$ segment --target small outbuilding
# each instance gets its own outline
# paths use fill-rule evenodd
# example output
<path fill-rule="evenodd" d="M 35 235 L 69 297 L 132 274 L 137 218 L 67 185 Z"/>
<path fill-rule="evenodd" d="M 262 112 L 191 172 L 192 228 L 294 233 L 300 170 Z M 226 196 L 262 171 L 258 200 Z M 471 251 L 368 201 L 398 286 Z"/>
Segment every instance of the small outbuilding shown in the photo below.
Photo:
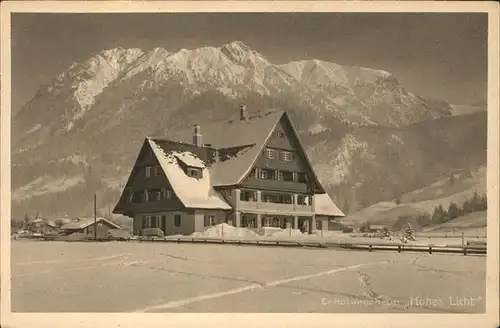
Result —
<path fill-rule="evenodd" d="M 121 227 L 114 223 L 110 221 L 103 218 L 79 218 L 75 220 L 62 226 L 61 226 L 60 230 L 63 235 L 69 235 L 75 233 L 83 234 L 89 237 L 93 237 L 95 232 L 96 238 L 104 238 L 108 236 L 108 231 L 112 229 L 121 229 Z"/>

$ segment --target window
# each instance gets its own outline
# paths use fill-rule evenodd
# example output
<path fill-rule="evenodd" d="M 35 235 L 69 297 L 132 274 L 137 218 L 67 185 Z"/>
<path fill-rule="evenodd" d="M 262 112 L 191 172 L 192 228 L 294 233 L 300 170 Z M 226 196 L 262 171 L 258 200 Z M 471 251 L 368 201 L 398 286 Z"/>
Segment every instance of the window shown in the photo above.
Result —
<path fill-rule="evenodd" d="M 146 228 L 150 228 L 151 226 L 151 216 L 146 216 L 145 219 L 144 227 Z"/>
<path fill-rule="evenodd" d="M 268 179 L 268 171 L 266 170 L 260 169 L 259 172 L 259 178 L 262 179 Z"/>
<path fill-rule="evenodd" d="M 279 138 L 283 138 L 284 137 L 284 133 L 281 131 L 275 131 L 275 136 Z"/>
<path fill-rule="evenodd" d="M 293 172 L 284 171 L 280 171 L 280 172 L 282 176 L 282 181 L 288 181 L 292 182 L 294 181 L 294 177 Z"/>
<path fill-rule="evenodd" d="M 281 151 L 280 155 L 280 159 L 283 161 L 292 161 L 293 159 L 293 153 L 289 151 Z"/>
<path fill-rule="evenodd" d="M 284 175 L 283 177 L 283 173 L 284 172 L 280 171 L 278 173 L 278 180 L 283 181 Z"/>
<path fill-rule="evenodd" d="M 297 176 L 298 182 L 305 183 L 307 183 L 308 179 L 306 174 L 301 172 L 300 172 L 296 174 L 298 175 Z"/>
<path fill-rule="evenodd" d="M 257 201 L 257 196 L 255 191 L 241 191 L 240 196 L 240 200 L 243 201 L 248 201 L 253 202 Z"/>
<path fill-rule="evenodd" d="M 161 216 L 156 216 L 156 218 L 155 223 L 156 223 L 155 227 L 160 228 L 161 228 Z"/>
<path fill-rule="evenodd" d="M 269 159 L 273 159 L 274 157 L 274 150 L 269 148 L 266 148 L 265 151 L 265 157 Z"/>
<path fill-rule="evenodd" d="M 200 169 L 196 168 L 189 167 L 188 169 L 187 167 L 187 175 L 191 177 L 197 178 L 201 178 L 202 176 L 202 171 Z"/>
<path fill-rule="evenodd" d="M 315 225 L 316 230 L 322 230 L 322 221 L 320 220 L 316 220 L 316 227 Z"/>
<path fill-rule="evenodd" d="M 261 197 L 263 202 L 273 203 L 288 204 L 292 204 L 293 200 L 293 196 L 289 194 L 271 194 L 263 193 Z"/>
<path fill-rule="evenodd" d="M 151 176 L 151 168 L 150 166 L 146 166 L 145 169 L 145 177 L 148 178 Z"/>
<path fill-rule="evenodd" d="M 160 174 L 160 166 L 158 165 L 154 167 L 154 174 L 155 176 L 159 176 Z"/>
<path fill-rule="evenodd" d="M 181 225 L 181 215 L 175 215 L 174 218 L 174 223 L 175 227 L 180 227 Z"/>
<path fill-rule="evenodd" d="M 255 217 L 251 217 L 243 216 L 242 219 L 241 224 L 242 222 L 242 227 L 249 228 L 256 228 L 257 226 L 256 218 Z"/>
<path fill-rule="evenodd" d="M 166 188 L 162 188 L 163 199 L 171 199 L 173 195 L 173 194 L 172 190 Z"/>
<path fill-rule="evenodd" d="M 140 203 L 144 201 L 145 201 L 145 192 L 142 190 L 138 190 L 133 193 L 132 202 L 135 203 Z"/>
<path fill-rule="evenodd" d="M 309 205 L 310 203 L 310 198 L 309 196 L 299 195 L 297 198 L 297 204 L 300 205 Z"/>
<path fill-rule="evenodd" d="M 215 216 L 213 215 L 205 215 L 204 218 L 204 227 L 208 227 L 213 226 L 216 224 L 215 220 Z"/>
<path fill-rule="evenodd" d="M 153 189 L 147 191 L 147 200 L 150 202 L 158 201 L 161 200 L 161 193 L 160 189 Z"/>

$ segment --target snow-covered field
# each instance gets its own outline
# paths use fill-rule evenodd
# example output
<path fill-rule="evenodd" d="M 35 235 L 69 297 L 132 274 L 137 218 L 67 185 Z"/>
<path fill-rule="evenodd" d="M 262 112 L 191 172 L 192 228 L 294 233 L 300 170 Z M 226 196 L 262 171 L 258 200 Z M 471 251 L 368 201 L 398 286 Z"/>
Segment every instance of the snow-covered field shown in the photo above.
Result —
<path fill-rule="evenodd" d="M 12 311 L 17 312 L 272 312 L 289 312 L 344 313 L 348 312 L 433 313 L 476 313 L 485 311 L 485 281 L 486 257 L 440 254 L 345 251 L 322 249 L 159 243 L 115 242 L 87 243 L 12 241 Z"/>

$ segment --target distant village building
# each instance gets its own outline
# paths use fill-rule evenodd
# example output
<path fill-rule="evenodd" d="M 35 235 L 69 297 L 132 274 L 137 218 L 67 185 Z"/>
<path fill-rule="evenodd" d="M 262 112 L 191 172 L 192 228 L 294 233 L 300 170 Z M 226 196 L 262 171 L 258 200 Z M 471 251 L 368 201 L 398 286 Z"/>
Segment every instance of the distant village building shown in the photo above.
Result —
<path fill-rule="evenodd" d="M 32 232 L 36 234 L 44 234 L 57 232 L 57 225 L 52 221 L 47 220 L 38 218 L 40 219 L 35 219 L 32 224 Z"/>
<path fill-rule="evenodd" d="M 387 228 L 385 225 L 376 225 L 370 224 L 367 228 L 366 232 L 371 232 L 369 233 L 382 231 Z"/>
<path fill-rule="evenodd" d="M 97 229 L 96 234 L 97 237 L 104 237 L 108 235 L 108 231 L 112 229 L 120 229 L 120 227 L 114 223 L 103 218 L 97 218 L 94 223 L 94 218 L 79 218 L 72 222 L 64 224 L 60 229 L 61 233 L 64 235 L 69 235 L 75 233 L 79 233 L 84 234 L 90 237 L 94 236 L 94 230 Z"/>
<path fill-rule="evenodd" d="M 303 229 L 310 233 L 316 228 L 328 229 L 327 218 L 345 216 L 332 201 L 321 184 L 309 160 L 288 114 L 283 110 L 272 111 L 261 115 L 248 116 L 244 105 L 240 110 L 240 119 L 216 123 L 197 125 L 192 129 L 172 135 L 168 139 L 146 138 L 120 198 L 112 213 L 133 217 L 133 233 L 138 236 L 144 228 L 160 228 L 166 235 L 185 234 L 202 231 L 208 227 L 225 222 L 236 227 L 260 228 L 267 227 Z"/>

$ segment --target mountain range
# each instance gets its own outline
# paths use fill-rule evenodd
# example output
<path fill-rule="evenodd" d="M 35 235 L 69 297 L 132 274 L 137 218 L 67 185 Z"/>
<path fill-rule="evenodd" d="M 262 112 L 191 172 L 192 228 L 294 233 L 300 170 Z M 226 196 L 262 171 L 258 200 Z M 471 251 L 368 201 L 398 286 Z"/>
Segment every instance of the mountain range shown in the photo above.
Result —
<path fill-rule="evenodd" d="M 36 94 L 12 119 L 12 182 L 13 214 L 20 217 L 26 212 L 47 215 L 87 215 L 92 209 L 92 193 L 98 192 L 101 212 L 114 205 L 144 138 L 149 135 L 168 135 L 170 131 L 186 128 L 200 122 L 230 119 L 238 115 L 238 104 L 245 103 L 250 113 L 270 108 L 286 108 L 294 120 L 314 165 L 332 197 L 348 212 L 382 201 L 433 182 L 454 169 L 472 169 L 486 164 L 486 110 L 479 106 L 460 107 L 441 100 L 423 98 L 408 91 L 390 72 L 362 67 L 349 67 L 322 60 L 302 60 L 276 65 L 242 42 L 236 41 L 217 47 L 204 47 L 174 52 L 161 48 L 149 50 L 116 48 L 99 52 L 84 62 L 73 64 L 47 84 L 40 87 Z"/>

